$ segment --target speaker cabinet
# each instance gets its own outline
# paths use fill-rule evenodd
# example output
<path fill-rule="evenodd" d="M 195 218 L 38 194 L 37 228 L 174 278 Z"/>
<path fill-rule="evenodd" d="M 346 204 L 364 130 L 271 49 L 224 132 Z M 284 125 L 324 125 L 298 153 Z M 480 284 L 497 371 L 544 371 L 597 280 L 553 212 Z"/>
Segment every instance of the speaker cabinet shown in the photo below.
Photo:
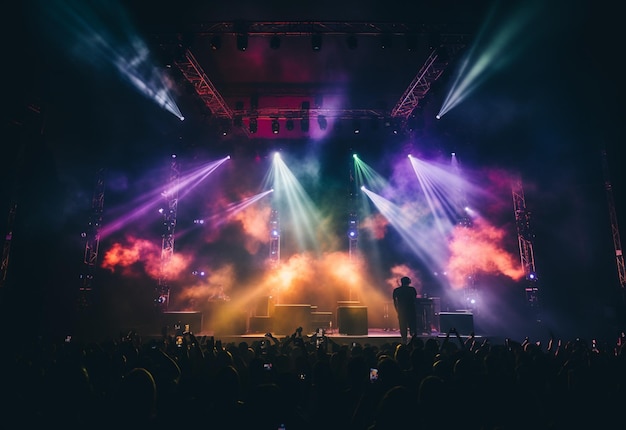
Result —
<path fill-rule="evenodd" d="M 339 333 L 349 335 L 368 335 L 368 327 L 367 306 L 339 306 L 337 309 L 337 324 Z"/>
<path fill-rule="evenodd" d="M 273 325 L 273 334 L 284 335 L 292 335 L 298 327 L 303 327 L 303 333 L 308 333 L 311 329 L 310 325 L 311 317 L 311 304 L 274 304 Z"/>
<path fill-rule="evenodd" d="M 270 296 L 263 296 L 258 298 L 257 299 L 255 305 L 255 316 L 259 317 L 263 317 L 272 316 L 272 305 Z"/>
<path fill-rule="evenodd" d="M 208 333 L 213 333 L 214 336 L 231 335 L 238 335 L 246 333 L 247 317 L 247 313 L 231 303 L 227 301 L 214 301 L 208 303 L 204 316 L 203 332 Z"/>
<path fill-rule="evenodd" d="M 254 316 L 250 317 L 249 324 L 249 331 L 253 333 L 264 333 L 271 332 L 273 328 L 273 317 L 265 316 Z"/>
<path fill-rule="evenodd" d="M 470 335 L 474 331 L 473 314 L 466 312 L 439 312 L 440 333 L 447 333 L 451 328 L 455 328 L 460 335 Z"/>
<path fill-rule="evenodd" d="M 321 312 L 311 312 L 311 325 L 312 331 L 318 328 L 322 328 L 326 330 L 332 329 L 333 313 L 331 312 Z"/>

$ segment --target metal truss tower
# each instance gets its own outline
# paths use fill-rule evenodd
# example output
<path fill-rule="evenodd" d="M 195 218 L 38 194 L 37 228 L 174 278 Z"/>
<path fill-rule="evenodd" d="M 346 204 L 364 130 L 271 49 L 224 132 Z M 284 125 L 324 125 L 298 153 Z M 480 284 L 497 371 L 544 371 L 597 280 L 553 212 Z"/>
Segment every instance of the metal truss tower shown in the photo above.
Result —
<path fill-rule="evenodd" d="M 465 309 L 470 310 L 476 314 L 479 310 L 478 301 L 477 278 L 477 271 L 473 266 L 467 275 L 465 283 L 463 287 L 463 305 Z M 473 222 L 471 218 L 465 210 L 463 205 L 461 214 L 457 223 L 458 228 L 462 229 L 461 234 L 462 236 L 466 236 L 464 240 L 468 240 L 469 230 L 473 228 Z"/>
<path fill-rule="evenodd" d="M 350 260 L 353 260 L 355 255 L 357 251 L 358 235 L 358 230 L 359 228 L 357 215 L 354 213 L 350 213 L 349 216 L 347 233 L 349 242 L 349 254 Z"/>
<path fill-rule="evenodd" d="M 271 264 L 274 268 L 279 264 L 280 260 L 280 228 L 278 210 L 272 210 L 269 225 L 270 235 L 269 258 Z"/>
<path fill-rule="evenodd" d="M 537 310 L 540 304 L 539 293 L 538 278 L 535 265 L 533 245 L 534 234 L 531 228 L 530 220 L 531 216 L 530 212 L 526 209 L 525 198 L 521 179 L 518 178 L 513 180 L 512 187 L 512 194 L 514 206 L 514 211 L 518 236 L 518 240 L 521 262 L 525 277 L 525 287 L 526 299 L 530 307 Z"/>
<path fill-rule="evenodd" d="M 96 180 L 96 185 L 92 199 L 91 214 L 86 231 L 82 234 L 85 239 L 85 246 L 83 262 L 84 270 L 80 275 L 80 282 L 77 300 L 77 306 L 80 311 L 87 311 L 93 304 L 93 283 L 98 257 L 100 237 L 103 216 L 105 184 L 103 172 L 102 168 L 98 173 Z"/>
<path fill-rule="evenodd" d="M 17 203 L 12 203 L 10 207 L 9 212 L 7 224 L 7 232 L 5 236 L 5 240 L 3 245 L 3 249 L 2 258 L 0 265 L 0 287 L 3 287 L 5 285 L 7 276 L 11 246 L 16 212 L 17 208 Z"/>
<path fill-rule="evenodd" d="M 605 187 L 608 205 L 611 227 L 612 236 L 615 254 L 619 285 L 623 300 L 626 301 L 626 271 L 620 237 L 616 211 L 615 208 L 612 186 L 610 179 L 606 150 L 602 149 L 602 154 L 603 170 L 605 183 Z"/>
<path fill-rule="evenodd" d="M 179 179 L 180 173 L 177 159 L 175 155 L 172 155 L 170 166 L 170 175 L 167 189 L 162 193 L 167 206 L 163 209 L 163 225 L 160 272 L 155 299 L 155 303 L 159 311 L 167 311 L 169 305 L 170 295 L 169 264 L 172 258 L 174 251 L 175 231 L 177 214 Z"/>

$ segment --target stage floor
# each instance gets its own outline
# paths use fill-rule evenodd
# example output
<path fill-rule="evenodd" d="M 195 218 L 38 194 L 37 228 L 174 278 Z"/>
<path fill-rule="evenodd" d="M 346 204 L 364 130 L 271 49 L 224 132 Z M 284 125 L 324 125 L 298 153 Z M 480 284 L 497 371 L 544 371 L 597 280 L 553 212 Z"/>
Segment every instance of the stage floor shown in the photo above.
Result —
<path fill-rule="evenodd" d="M 340 334 L 336 330 L 324 333 L 333 342 L 340 345 L 350 345 L 354 342 L 364 346 L 367 345 L 380 346 L 384 344 L 391 344 L 401 342 L 401 337 L 398 329 L 391 329 L 369 328 L 367 334 L 358 335 Z M 259 341 L 265 338 L 265 333 L 249 333 L 238 335 L 218 334 L 211 332 L 205 332 L 201 333 L 194 333 L 196 337 L 209 336 L 214 336 L 216 340 L 218 339 L 225 343 L 233 343 L 238 344 L 243 341 L 250 344 L 255 341 Z M 431 334 L 424 333 L 417 336 L 425 341 L 429 338 L 436 338 L 441 341 L 447 337 L 445 333 L 432 332 Z M 292 334 L 278 334 L 272 333 L 274 337 L 280 340 Z M 466 339 L 468 335 L 461 335 L 462 339 Z M 306 333 L 308 337 L 314 333 Z M 476 334 L 477 339 L 482 337 Z"/>

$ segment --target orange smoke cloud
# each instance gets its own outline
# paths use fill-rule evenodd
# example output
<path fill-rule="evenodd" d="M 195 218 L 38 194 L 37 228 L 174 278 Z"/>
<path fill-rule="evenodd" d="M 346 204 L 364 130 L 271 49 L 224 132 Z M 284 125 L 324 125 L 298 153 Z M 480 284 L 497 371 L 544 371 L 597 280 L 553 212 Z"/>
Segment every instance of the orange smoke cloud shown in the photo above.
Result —
<path fill-rule="evenodd" d="M 373 238 L 379 240 L 384 238 L 386 234 L 389 222 L 382 214 L 378 213 L 364 219 L 360 225 L 361 228 L 369 231 Z"/>
<path fill-rule="evenodd" d="M 488 224 L 481 218 L 474 220 L 473 226 L 469 228 L 459 226 L 455 227 L 450 245 L 451 256 L 448 265 L 448 274 L 451 286 L 455 289 L 460 289 L 466 286 L 466 282 L 468 278 L 478 273 L 491 274 L 501 274 L 517 281 L 524 276 L 524 272 L 518 260 L 512 255 L 502 248 L 502 240 L 505 235 L 504 231 Z"/>
<path fill-rule="evenodd" d="M 269 206 L 260 207 L 253 205 L 241 211 L 234 214 L 233 218 L 241 223 L 243 230 L 246 235 L 244 246 L 247 251 L 251 254 L 256 254 L 261 246 L 269 241 L 269 224 L 271 209 Z"/>
<path fill-rule="evenodd" d="M 102 264 L 102 268 L 112 270 L 110 271 L 121 270 L 123 275 L 128 276 L 138 276 L 144 272 L 154 278 L 158 278 L 161 274 L 161 249 L 159 245 L 153 242 L 129 236 L 126 238 L 127 244 L 115 243 L 104 255 Z M 173 254 L 164 269 L 163 276 L 170 278 L 175 278 L 183 271 L 187 269 L 190 259 L 184 255 L 178 254 Z"/>
<path fill-rule="evenodd" d="M 200 278 L 193 283 L 182 288 L 177 296 L 177 301 L 181 303 L 181 309 L 186 310 L 193 310 L 204 307 L 202 306 L 211 300 L 230 300 L 229 293 L 235 281 L 235 271 L 232 265 L 225 266 L 211 270 L 206 277 Z"/>
<path fill-rule="evenodd" d="M 325 309 L 334 309 L 337 305 L 337 301 L 350 299 L 351 293 L 355 296 L 363 293 L 364 289 L 372 284 L 365 277 L 361 260 L 351 259 L 347 252 L 327 252 L 319 256 L 309 253 L 297 254 L 282 262 L 278 266 L 267 271 L 262 278 L 257 281 L 258 289 L 273 297 L 278 303 L 310 303 Z"/>

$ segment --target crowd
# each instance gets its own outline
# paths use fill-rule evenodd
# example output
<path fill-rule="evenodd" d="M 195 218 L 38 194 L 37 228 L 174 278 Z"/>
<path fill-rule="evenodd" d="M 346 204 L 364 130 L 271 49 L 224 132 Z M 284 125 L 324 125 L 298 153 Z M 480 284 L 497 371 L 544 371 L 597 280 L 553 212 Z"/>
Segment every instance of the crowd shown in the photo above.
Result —
<path fill-rule="evenodd" d="M 392 342 L 377 346 L 366 342 L 343 344 L 319 331 L 309 336 L 297 328 L 292 335 L 278 338 L 269 333 L 261 340 L 223 344 L 221 340 L 184 331 L 146 340 L 134 331 L 95 343 L 73 339 L 24 338 L 6 345 L 1 355 L 4 420 L 15 428 L 39 428 L 59 425 L 65 428 L 102 428 L 305 429 L 379 430 L 384 429 L 463 429 L 476 430 L 605 428 L 623 425 L 622 408 L 626 403 L 626 347 L 623 333 L 613 342 L 551 339 L 546 346 L 527 338 L 519 341 L 508 339 L 500 345 L 472 336 L 463 338 L 453 329 L 444 337 L 412 338 L 408 343 Z"/>

